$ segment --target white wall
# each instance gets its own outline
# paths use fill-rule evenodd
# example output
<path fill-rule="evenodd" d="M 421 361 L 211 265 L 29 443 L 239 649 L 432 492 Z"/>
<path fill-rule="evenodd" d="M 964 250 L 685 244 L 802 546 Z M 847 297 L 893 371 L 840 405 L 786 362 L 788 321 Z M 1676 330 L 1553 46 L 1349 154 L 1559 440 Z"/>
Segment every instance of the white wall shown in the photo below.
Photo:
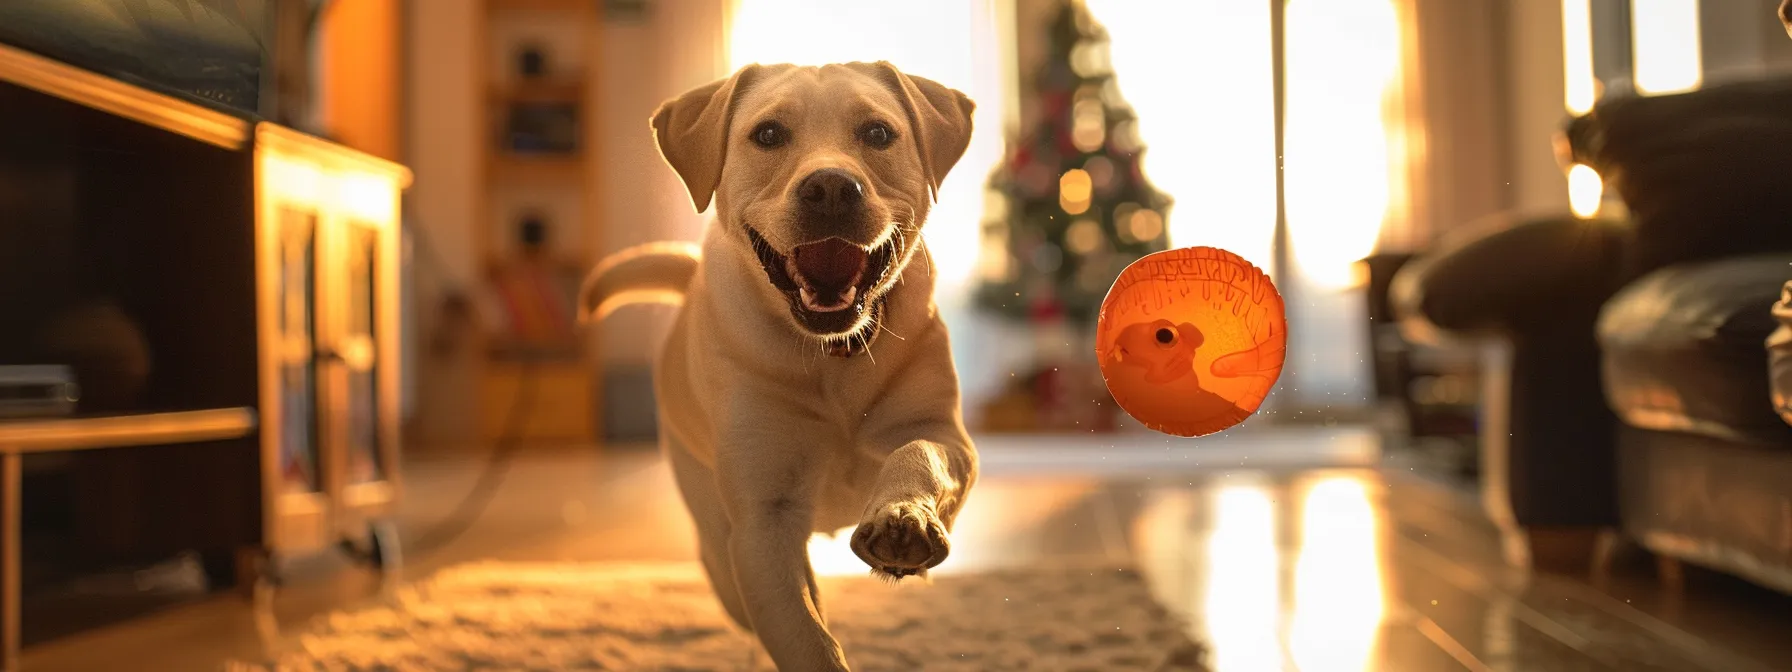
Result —
<path fill-rule="evenodd" d="M 1507 178 L 1510 183 L 1508 210 L 1522 214 L 1557 214 L 1569 212 L 1565 174 L 1555 158 L 1551 140 L 1566 119 L 1561 0 L 1513 0 L 1506 5 L 1505 27 L 1506 49 L 1505 103 L 1508 134 L 1506 140 Z"/>
<path fill-rule="evenodd" d="M 477 106 L 483 99 L 474 76 L 478 25 L 476 20 L 483 0 L 414 0 L 407 2 L 405 156 L 403 162 L 414 170 L 414 182 L 406 197 L 407 218 L 426 238 L 414 241 L 413 266 L 406 275 L 415 283 L 411 290 L 415 319 L 406 332 L 416 348 L 426 342 L 437 324 L 438 308 L 448 285 L 464 285 L 477 278 L 475 260 L 479 153 L 472 128 L 478 123 Z M 468 367 L 447 366 L 420 349 L 412 360 L 416 378 L 415 405 L 430 410 L 431 426 L 418 433 L 423 440 L 478 435 L 477 381 Z"/>
<path fill-rule="evenodd" d="M 409 95 L 407 115 L 406 161 L 416 176 L 410 193 L 410 212 L 428 232 L 429 242 L 447 263 L 455 279 L 472 279 L 475 268 L 475 202 L 479 190 L 477 164 L 480 153 L 471 130 L 478 120 L 476 107 L 480 100 L 475 73 L 477 17 L 481 0 L 420 0 L 407 3 L 410 23 L 407 45 Z"/>
<path fill-rule="evenodd" d="M 1566 118 L 1561 0 L 1454 0 L 1448 3 L 1405 0 L 1414 17 L 1416 42 L 1407 56 L 1409 122 L 1413 124 L 1413 220 L 1409 231 L 1387 232 L 1383 240 L 1395 251 L 1423 248 L 1438 236 L 1493 214 L 1552 215 L 1568 212 L 1566 178 L 1554 155 L 1552 139 Z"/>
<path fill-rule="evenodd" d="M 1701 55 L 1706 83 L 1714 83 L 1733 79 L 1758 77 L 1771 72 L 1783 72 L 1792 67 L 1792 41 L 1776 18 L 1779 0 L 1706 0 L 1700 4 Z"/>
<path fill-rule="evenodd" d="M 708 217 L 697 214 L 682 184 L 662 160 L 649 129 L 649 117 L 662 101 L 726 75 L 725 0 L 657 0 L 642 23 L 611 23 L 604 25 L 598 88 L 601 92 L 602 173 L 604 201 L 599 212 L 606 253 L 657 239 L 697 240 Z M 603 362 L 610 367 L 648 364 L 668 330 L 675 311 L 669 307 L 636 306 L 611 316 L 601 328 Z"/>

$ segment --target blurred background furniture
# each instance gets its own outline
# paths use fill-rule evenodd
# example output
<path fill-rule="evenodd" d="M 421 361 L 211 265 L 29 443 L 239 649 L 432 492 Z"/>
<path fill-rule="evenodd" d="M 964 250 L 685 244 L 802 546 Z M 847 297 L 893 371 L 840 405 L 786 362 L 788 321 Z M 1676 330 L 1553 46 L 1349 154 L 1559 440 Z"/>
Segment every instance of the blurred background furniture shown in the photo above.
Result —
<path fill-rule="evenodd" d="M 1459 336 L 1493 336 L 1509 347 L 1510 360 L 1488 393 L 1497 415 L 1484 431 L 1483 491 L 1490 514 L 1507 528 L 1518 557 L 1542 563 L 1586 561 L 1596 529 L 1614 527 L 1659 555 L 1709 566 L 1792 593 L 1792 548 L 1784 536 L 1792 523 L 1792 428 L 1775 415 L 1766 342 L 1775 325 L 1772 307 L 1792 273 L 1792 203 L 1784 196 L 1792 166 L 1792 79 L 1779 78 L 1709 86 L 1701 91 L 1653 97 L 1611 97 L 1566 126 L 1562 159 L 1596 169 L 1630 212 L 1624 219 L 1549 218 L 1495 222 L 1455 239 L 1408 267 L 1395 282 L 1394 297 L 1416 333 L 1432 329 Z"/>
<path fill-rule="evenodd" d="M 239 436 L 169 440 L 163 445 L 30 455 L 23 459 L 22 596 L 28 623 L 35 609 L 50 609 L 68 583 L 96 573 L 149 566 L 187 553 L 196 556 L 210 588 L 255 584 L 287 557 L 356 543 L 378 560 L 397 559 L 385 521 L 398 500 L 399 197 L 410 178 L 405 168 L 263 120 L 253 110 L 202 97 L 175 81 L 135 85 L 22 49 L 0 45 L 0 229 L 0 364 L 68 365 L 83 393 L 70 422 L 94 417 L 247 408 L 260 424 Z M 99 608 L 71 628 L 118 616 Z"/>
<path fill-rule="evenodd" d="M 1368 283 L 1364 291 L 1368 306 L 1366 311 L 1376 424 L 1388 456 L 1424 466 L 1429 475 L 1455 481 L 1473 481 L 1479 474 L 1479 435 L 1482 424 L 1481 384 L 1480 377 L 1481 351 L 1475 342 L 1451 342 L 1440 339 L 1411 339 L 1402 330 L 1390 295 L 1394 277 L 1418 255 L 1392 252 L 1372 255 L 1359 262 Z"/>
<path fill-rule="evenodd" d="M 413 435 L 432 452 L 475 441 L 482 447 L 504 442 L 587 445 L 602 436 L 602 375 L 594 329 L 580 329 L 572 307 L 580 281 L 604 249 L 597 214 L 602 206 L 596 125 L 600 100 L 595 83 L 601 55 L 599 3 L 576 0 L 479 0 L 472 27 L 476 32 L 473 80 L 481 95 L 468 131 L 474 134 L 473 251 L 478 277 L 457 280 L 453 301 L 465 301 L 478 318 L 470 323 L 442 324 L 434 330 L 470 330 L 469 347 L 434 351 L 429 366 L 420 367 L 424 392 L 415 417 Z"/>
<path fill-rule="evenodd" d="M 154 413 L 80 419 L 76 418 L 0 421 L 0 670 L 18 670 L 18 655 L 21 647 L 22 509 L 23 462 L 26 455 L 41 455 L 74 451 L 235 440 L 250 436 L 256 428 L 255 414 L 249 409 L 239 408 L 167 413 Z"/>

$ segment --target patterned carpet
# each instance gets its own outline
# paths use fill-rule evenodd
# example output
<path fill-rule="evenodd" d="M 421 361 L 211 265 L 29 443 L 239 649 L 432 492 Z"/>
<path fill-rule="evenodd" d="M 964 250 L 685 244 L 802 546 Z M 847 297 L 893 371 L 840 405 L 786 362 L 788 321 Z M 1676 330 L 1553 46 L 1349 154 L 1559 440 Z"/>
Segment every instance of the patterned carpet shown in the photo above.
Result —
<path fill-rule="evenodd" d="M 396 593 L 390 603 L 322 618 L 273 660 L 236 668 L 267 670 L 389 670 L 395 672 L 457 670 L 614 670 L 757 671 L 774 669 L 751 636 L 738 632 L 725 617 L 696 564 L 523 564 L 487 562 L 455 567 Z M 937 578 L 930 585 L 910 580 L 894 586 L 868 577 L 822 577 L 823 593 L 831 627 L 857 671 L 1136 671 L 1204 671 L 1202 648 L 1187 637 L 1179 623 L 1151 599 L 1144 581 L 1131 569 L 1040 569 Z"/>

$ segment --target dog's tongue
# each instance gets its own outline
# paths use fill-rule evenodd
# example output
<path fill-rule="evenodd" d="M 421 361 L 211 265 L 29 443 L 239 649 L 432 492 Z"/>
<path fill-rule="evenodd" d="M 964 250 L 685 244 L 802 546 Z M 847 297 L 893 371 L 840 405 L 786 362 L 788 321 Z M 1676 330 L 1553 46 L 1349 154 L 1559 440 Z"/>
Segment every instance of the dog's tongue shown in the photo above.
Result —
<path fill-rule="evenodd" d="M 832 312 L 846 309 L 857 296 L 857 285 L 868 265 L 868 256 L 862 249 L 838 239 L 824 240 L 796 247 L 789 260 L 789 271 L 799 285 L 799 294 L 804 307 L 811 311 Z"/>
<path fill-rule="evenodd" d="M 857 283 L 868 262 L 868 254 L 860 248 L 838 239 L 830 239 L 797 247 L 792 256 L 801 282 L 825 293 L 837 293 Z"/>

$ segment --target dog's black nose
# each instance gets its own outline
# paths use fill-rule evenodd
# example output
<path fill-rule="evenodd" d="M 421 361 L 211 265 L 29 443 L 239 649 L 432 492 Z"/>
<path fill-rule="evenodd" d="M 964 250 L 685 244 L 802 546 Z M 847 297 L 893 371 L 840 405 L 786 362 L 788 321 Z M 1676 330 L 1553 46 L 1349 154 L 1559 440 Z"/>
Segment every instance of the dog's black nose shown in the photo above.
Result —
<path fill-rule="evenodd" d="M 829 168 L 816 171 L 804 179 L 798 187 L 797 194 L 804 207 L 813 214 L 827 216 L 839 216 L 848 214 L 860 206 L 863 199 L 863 189 L 861 183 L 847 171 Z"/>

